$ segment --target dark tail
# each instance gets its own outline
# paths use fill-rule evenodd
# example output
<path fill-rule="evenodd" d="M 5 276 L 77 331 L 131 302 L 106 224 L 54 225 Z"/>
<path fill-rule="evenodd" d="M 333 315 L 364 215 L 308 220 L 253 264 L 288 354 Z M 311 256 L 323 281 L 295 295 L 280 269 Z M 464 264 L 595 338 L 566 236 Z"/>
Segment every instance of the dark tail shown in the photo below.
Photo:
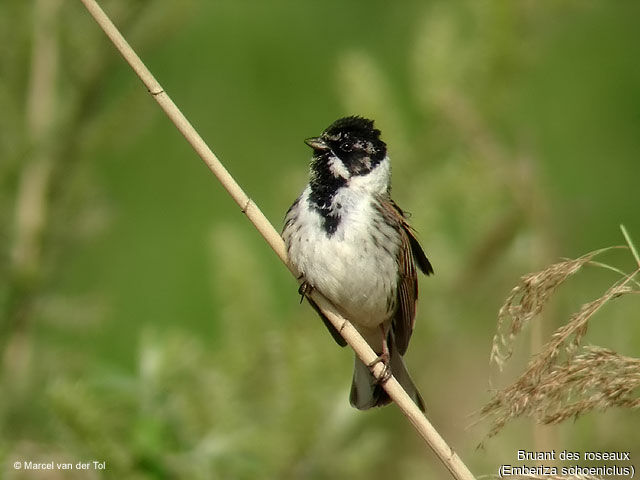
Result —
<path fill-rule="evenodd" d="M 382 386 L 373 376 L 368 367 L 356 356 L 355 359 L 354 372 L 350 396 L 350 402 L 352 406 L 358 409 L 363 410 L 378 406 L 384 406 L 392 401 Z M 390 354 L 390 365 L 391 371 L 396 380 L 400 383 L 417 406 L 424 412 L 425 408 L 423 400 L 411 378 L 407 370 L 402 357 L 396 349 L 393 334 L 389 334 L 388 343 Z"/>

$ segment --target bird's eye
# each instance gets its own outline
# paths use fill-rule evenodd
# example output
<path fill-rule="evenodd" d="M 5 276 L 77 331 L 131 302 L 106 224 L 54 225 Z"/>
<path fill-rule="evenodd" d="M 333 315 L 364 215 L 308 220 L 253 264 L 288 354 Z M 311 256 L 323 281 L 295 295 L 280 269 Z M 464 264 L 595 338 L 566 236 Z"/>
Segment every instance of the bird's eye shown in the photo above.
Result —
<path fill-rule="evenodd" d="M 347 152 L 351 151 L 353 146 L 351 142 L 347 141 L 345 141 L 340 144 L 340 149 L 343 151 Z"/>

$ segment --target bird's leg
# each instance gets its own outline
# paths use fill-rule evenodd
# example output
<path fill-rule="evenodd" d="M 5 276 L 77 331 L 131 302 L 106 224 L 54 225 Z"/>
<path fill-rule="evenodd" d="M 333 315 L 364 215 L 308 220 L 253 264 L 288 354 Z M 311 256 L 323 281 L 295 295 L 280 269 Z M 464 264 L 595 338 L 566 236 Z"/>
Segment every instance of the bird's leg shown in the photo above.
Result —
<path fill-rule="evenodd" d="M 387 340 L 387 333 L 384 324 L 381 324 L 380 327 L 383 335 L 382 346 L 382 353 L 373 361 L 367 365 L 373 374 L 373 369 L 377 364 L 382 362 L 384 366 L 383 370 L 379 377 L 375 377 L 379 384 L 384 384 L 392 375 L 390 364 L 390 353 Z"/>
<path fill-rule="evenodd" d="M 306 296 L 312 292 L 314 288 L 312 285 L 305 280 L 300 285 L 298 292 L 301 296 L 300 301 L 301 304 L 305 297 Z M 302 279 L 304 275 L 300 275 L 300 277 L 298 277 L 298 280 Z"/>

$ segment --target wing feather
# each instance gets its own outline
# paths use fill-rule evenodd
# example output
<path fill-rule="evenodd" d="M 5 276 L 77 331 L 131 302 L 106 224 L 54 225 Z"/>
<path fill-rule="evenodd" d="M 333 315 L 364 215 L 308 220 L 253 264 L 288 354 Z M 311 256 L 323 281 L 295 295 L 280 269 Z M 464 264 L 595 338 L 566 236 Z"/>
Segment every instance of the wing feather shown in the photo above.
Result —
<path fill-rule="evenodd" d="M 380 211 L 387 221 L 398 226 L 401 237 L 401 242 L 398 259 L 397 309 L 392 322 L 392 328 L 398 350 L 401 355 L 406 352 L 414 327 L 418 294 L 418 288 L 416 264 L 421 271 L 427 275 L 433 273 L 433 269 L 423 250 L 415 236 L 414 229 L 408 224 L 404 211 L 389 198 L 380 199 L 379 205 Z"/>

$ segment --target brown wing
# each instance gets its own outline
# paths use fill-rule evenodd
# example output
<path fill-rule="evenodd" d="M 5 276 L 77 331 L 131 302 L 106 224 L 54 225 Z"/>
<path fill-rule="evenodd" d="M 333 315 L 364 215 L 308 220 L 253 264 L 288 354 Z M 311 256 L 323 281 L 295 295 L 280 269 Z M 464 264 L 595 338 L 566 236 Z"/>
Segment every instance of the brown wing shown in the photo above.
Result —
<path fill-rule="evenodd" d="M 408 223 L 402 210 L 389 198 L 380 201 L 381 212 L 387 220 L 394 224 L 398 225 L 401 236 L 401 246 L 398 257 L 399 274 L 397 288 L 397 309 L 392 324 L 392 328 L 398 350 L 401 355 L 406 352 L 415 322 L 416 306 L 418 295 L 418 286 L 416 268 L 416 263 L 421 271 L 427 275 L 433 273 L 433 269 L 423 250 L 415 236 L 414 231 Z"/>
<path fill-rule="evenodd" d="M 405 213 L 393 200 L 389 199 L 390 204 L 400 217 L 401 224 L 409 239 L 411 250 L 413 257 L 421 271 L 426 275 L 430 275 L 434 273 L 433 268 L 417 239 L 415 236 L 415 232 L 411 226 L 407 222 Z"/>

